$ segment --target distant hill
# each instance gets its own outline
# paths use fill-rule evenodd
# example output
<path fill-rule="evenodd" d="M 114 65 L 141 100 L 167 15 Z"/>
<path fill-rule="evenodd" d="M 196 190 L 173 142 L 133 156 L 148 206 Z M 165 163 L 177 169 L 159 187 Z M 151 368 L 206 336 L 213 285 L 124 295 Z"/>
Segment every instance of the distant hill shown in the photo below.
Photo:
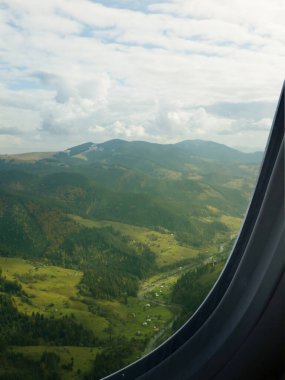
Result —
<path fill-rule="evenodd" d="M 161 161 L 163 164 L 171 154 L 173 159 L 174 160 L 188 161 L 190 156 L 203 158 L 213 160 L 225 160 L 234 162 L 251 163 L 256 163 L 261 161 L 262 157 L 262 152 L 250 153 L 244 153 L 225 145 L 203 140 L 188 140 L 175 144 L 158 144 L 141 141 L 135 141 L 129 142 L 117 139 L 115 140 L 111 140 L 104 143 L 98 144 L 87 143 L 71 149 L 72 152 L 81 151 L 79 152 L 92 160 L 106 155 L 106 154 L 117 157 L 121 155 L 135 157 L 137 158 L 143 155 L 148 155 L 148 160 Z"/>
<path fill-rule="evenodd" d="M 148 159 L 156 162 L 160 160 L 163 165 L 169 155 L 173 155 L 173 160 L 188 161 L 193 157 L 197 157 L 212 160 L 237 162 L 246 163 L 260 163 L 263 156 L 263 152 L 245 153 L 229 147 L 225 145 L 210 141 L 202 140 L 187 140 L 174 144 L 160 144 L 141 141 L 127 141 L 119 139 L 114 139 L 101 143 L 88 142 L 67 149 L 61 152 L 28 153 L 12 155 L 0 155 L 0 160 L 38 161 L 53 158 L 61 159 L 74 158 L 81 158 L 85 157 L 87 160 L 94 161 L 105 158 L 110 160 L 115 159 L 119 160 L 143 157 L 146 159 L 146 155 L 148 155 Z"/>
<path fill-rule="evenodd" d="M 26 161 L 31 162 L 35 162 L 39 160 L 46 159 L 54 156 L 56 154 L 53 152 L 30 152 L 32 153 L 12 154 L 7 154 L 1 155 L 0 153 L 0 160 L 4 160 L 21 161 L 25 162 Z"/>
<path fill-rule="evenodd" d="M 244 153 L 237 150 L 229 147 L 225 145 L 214 142 L 202 140 L 186 140 L 176 144 L 176 145 L 188 151 L 191 155 L 210 159 L 221 160 L 230 160 L 234 162 L 238 162 L 255 163 L 260 162 L 263 156 L 263 152 L 248 153 Z"/>

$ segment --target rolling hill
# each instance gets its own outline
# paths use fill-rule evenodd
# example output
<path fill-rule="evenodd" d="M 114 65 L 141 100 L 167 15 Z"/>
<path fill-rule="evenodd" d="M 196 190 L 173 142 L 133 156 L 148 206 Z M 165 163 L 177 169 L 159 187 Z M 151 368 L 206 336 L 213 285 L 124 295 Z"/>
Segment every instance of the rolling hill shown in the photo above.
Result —
<path fill-rule="evenodd" d="M 197 140 L 165 145 L 136 141 L 111 140 L 101 144 L 89 142 L 60 152 L 27 154 L 15 156 L 0 156 L 0 264 L 5 270 L 0 278 L 0 292 L 3 316 L 11 314 L 11 320 L 5 317 L 6 326 L 0 335 L 0 357 L 11 373 L 17 373 L 13 360 L 26 369 L 26 378 L 31 378 L 31 360 L 35 360 L 38 377 L 59 376 L 65 379 L 81 379 L 84 372 L 107 374 L 113 368 L 111 359 L 115 349 L 124 353 L 119 365 L 125 365 L 156 345 L 193 312 L 214 282 L 230 250 L 233 240 L 237 233 L 253 189 L 262 157 L 262 153 L 246 154 L 217 143 Z M 26 340 L 22 339 L 23 327 L 36 323 L 39 334 Z M 93 365 L 87 365 L 82 352 L 91 352 L 88 345 L 94 350 Z M 199 285 L 196 289 L 185 291 L 183 283 L 194 281 Z M 74 364 L 69 353 L 80 351 L 81 359 Z M 48 326 L 55 326 L 58 335 L 44 335 Z M 86 339 L 77 343 L 72 331 L 81 332 Z M 75 276 L 68 286 L 58 287 L 69 276 Z M 61 340 L 58 326 L 64 326 L 67 335 Z M 135 348 L 132 353 L 127 350 L 130 340 Z M 15 334 L 7 333 L 13 323 Z M 88 341 L 87 336 L 90 328 L 92 332 Z M 65 346 L 64 353 L 57 348 Z M 59 366 L 60 359 L 64 367 Z"/>

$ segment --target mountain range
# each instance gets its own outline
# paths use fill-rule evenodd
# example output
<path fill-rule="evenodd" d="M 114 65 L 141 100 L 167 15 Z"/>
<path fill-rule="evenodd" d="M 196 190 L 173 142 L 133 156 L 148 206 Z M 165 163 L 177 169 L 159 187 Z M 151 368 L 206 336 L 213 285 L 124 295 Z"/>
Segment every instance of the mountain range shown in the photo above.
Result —
<path fill-rule="evenodd" d="M 182 152 L 187 155 L 192 157 L 194 156 L 207 159 L 236 161 L 249 163 L 252 162 L 260 162 L 263 152 L 245 153 L 225 145 L 210 141 L 202 140 L 186 140 L 173 144 L 159 144 L 142 141 L 127 141 L 118 139 L 115 139 L 100 143 L 87 142 L 67 149 L 61 152 L 28 153 L 12 155 L 0 155 L 0 158 L 5 159 L 35 160 L 53 157 L 63 157 L 64 154 L 70 157 L 93 159 L 101 152 L 101 157 L 111 152 L 124 154 L 139 155 L 149 153 L 154 156 L 158 153 L 162 154 L 172 153 L 183 157 Z"/>
<path fill-rule="evenodd" d="M 262 152 L 247 154 L 213 142 L 196 140 L 164 145 L 137 141 L 112 140 L 101 144 L 89 142 L 58 152 L 31 153 L 0 156 L 0 321 L 3 328 L 0 332 L 0 358 L 11 376 L 23 379 L 63 378 L 68 379 L 99 378 L 131 362 L 172 333 L 172 326 L 179 327 L 198 307 L 216 279 L 226 259 L 238 231 L 255 183 L 262 158 Z M 86 356 L 91 359 L 86 367 Z"/>

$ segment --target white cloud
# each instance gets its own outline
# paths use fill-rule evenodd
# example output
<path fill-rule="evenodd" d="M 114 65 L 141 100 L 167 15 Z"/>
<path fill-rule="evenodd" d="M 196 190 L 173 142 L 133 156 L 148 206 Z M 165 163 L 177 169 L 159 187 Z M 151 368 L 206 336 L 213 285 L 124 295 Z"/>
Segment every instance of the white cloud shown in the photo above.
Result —
<path fill-rule="evenodd" d="M 267 114 L 262 118 L 242 118 L 233 113 L 228 117 L 211 114 L 208 107 L 223 103 L 254 102 L 259 103 L 276 102 L 284 76 L 285 58 L 285 5 L 283 0 L 259 1 L 234 0 L 230 2 L 223 0 L 175 0 L 167 2 L 147 2 L 144 8 L 124 2 L 121 10 L 118 1 L 115 8 L 87 0 L 50 0 L 39 7 L 37 0 L 4 0 L 0 9 L 0 99 L 2 107 L 2 131 L 14 133 L 21 131 L 25 136 L 18 145 L 20 150 L 28 150 L 32 139 L 35 148 L 48 150 L 87 140 L 101 141 L 108 138 L 146 139 L 163 142 L 196 137 L 231 142 L 230 138 L 240 138 L 240 145 L 253 144 L 245 132 L 250 131 L 254 143 L 262 147 L 273 115 Z M 59 142 L 59 134 L 64 138 Z"/>
<path fill-rule="evenodd" d="M 233 120 L 226 118 L 217 116 L 210 114 L 202 107 L 189 109 L 181 104 L 174 104 L 160 105 L 155 119 L 150 121 L 148 132 L 151 139 L 155 141 L 158 136 L 165 142 L 177 142 L 186 139 L 195 139 L 199 138 L 214 139 L 220 132 L 222 130 L 231 128 Z M 153 124 L 155 128 L 150 128 Z"/>
<path fill-rule="evenodd" d="M 0 106 L 0 135 L 2 129 L 2 135 L 5 130 L 5 135 L 18 135 L 33 134 L 40 122 L 40 119 L 38 114 L 32 110 L 15 108 L 16 107 L 10 107 Z"/>
<path fill-rule="evenodd" d="M 108 103 L 108 98 L 111 81 L 108 75 L 105 73 L 95 76 L 89 81 L 76 81 L 76 79 L 70 80 L 67 78 L 49 74 L 41 73 L 36 75 L 42 82 L 49 85 L 54 91 L 54 97 L 40 105 L 40 112 L 42 119 L 42 125 L 40 129 L 51 134 L 80 134 L 82 126 L 85 126 L 86 130 L 96 117 L 99 110 L 105 109 Z"/>
<path fill-rule="evenodd" d="M 272 119 L 268 118 L 264 118 L 254 122 L 254 130 L 258 129 L 259 130 L 264 131 L 268 131 L 271 126 L 272 122 Z"/>

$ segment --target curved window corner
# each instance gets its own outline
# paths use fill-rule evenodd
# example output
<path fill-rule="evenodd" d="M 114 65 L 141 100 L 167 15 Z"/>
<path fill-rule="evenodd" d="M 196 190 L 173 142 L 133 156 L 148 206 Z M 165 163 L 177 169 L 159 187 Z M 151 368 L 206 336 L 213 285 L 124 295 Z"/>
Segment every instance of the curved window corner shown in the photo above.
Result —
<path fill-rule="evenodd" d="M 284 307 L 285 283 L 284 234 L 285 230 L 284 207 L 284 172 L 284 130 L 285 122 L 284 83 L 281 93 L 256 186 L 241 229 L 226 264 L 213 288 L 191 318 L 167 341 L 141 360 L 106 378 L 111 379 L 161 379 L 165 378 L 198 379 L 207 379 L 216 378 L 222 380 L 230 379 L 234 377 L 246 379 L 259 378 L 265 380 L 272 378 L 281 379 L 284 375 L 284 353 L 285 331 L 284 323 L 285 313 Z M 194 270 L 182 275 L 173 288 L 175 293 L 179 287 L 187 294 L 187 302 L 191 303 L 191 296 L 195 291 L 188 293 L 188 289 L 198 276 L 199 270 Z M 201 280 L 205 274 L 214 273 L 215 269 L 201 269 Z"/>

